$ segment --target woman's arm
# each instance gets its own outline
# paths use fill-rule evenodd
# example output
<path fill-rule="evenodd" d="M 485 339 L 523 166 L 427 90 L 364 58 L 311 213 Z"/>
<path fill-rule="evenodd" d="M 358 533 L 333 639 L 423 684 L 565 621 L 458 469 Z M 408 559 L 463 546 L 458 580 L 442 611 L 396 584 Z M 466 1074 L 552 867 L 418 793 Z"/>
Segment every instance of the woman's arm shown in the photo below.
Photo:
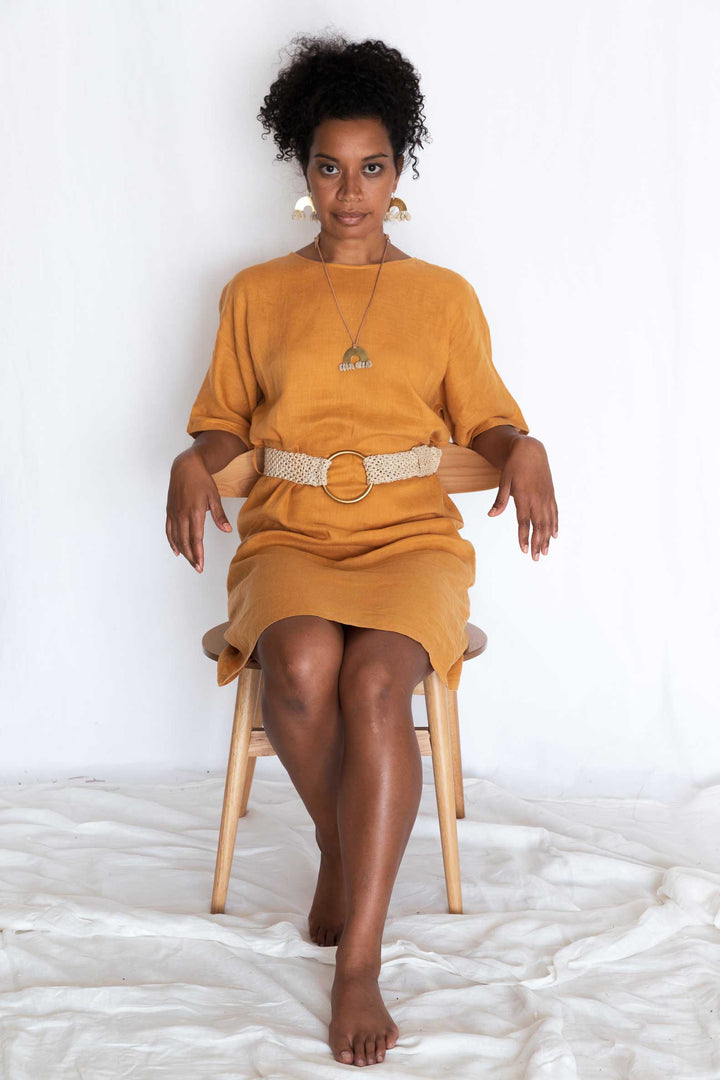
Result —
<path fill-rule="evenodd" d="M 175 555 L 182 553 L 198 572 L 202 572 L 204 561 L 203 535 L 206 514 L 209 509 L 215 523 L 224 532 L 232 532 L 232 527 L 225 516 L 217 487 L 211 474 L 221 471 L 231 460 L 249 449 L 239 437 L 231 432 L 215 429 L 206 429 L 193 434 L 194 444 L 179 454 L 173 461 L 166 505 L 166 536 Z"/>
<path fill-rule="evenodd" d="M 203 430 L 193 433 L 194 443 L 186 452 L 198 454 L 209 473 L 213 474 L 220 471 L 236 457 L 249 449 L 238 435 L 224 430 Z"/>
<path fill-rule="evenodd" d="M 530 525 L 531 521 L 533 526 L 532 547 L 532 559 L 538 561 L 541 552 L 548 555 L 550 537 L 558 538 L 558 511 L 550 469 L 544 445 L 532 436 L 520 433 L 513 425 L 498 425 L 478 434 L 472 441 L 471 448 L 501 470 L 498 493 L 489 515 L 498 516 L 505 508 L 511 494 L 514 498 L 517 512 L 519 542 L 522 551 L 527 553 Z"/>
<path fill-rule="evenodd" d="M 516 438 L 523 439 L 529 437 L 520 433 L 517 428 L 511 425 L 498 425 L 476 435 L 471 444 L 471 448 L 497 468 L 503 469 L 512 444 Z"/>

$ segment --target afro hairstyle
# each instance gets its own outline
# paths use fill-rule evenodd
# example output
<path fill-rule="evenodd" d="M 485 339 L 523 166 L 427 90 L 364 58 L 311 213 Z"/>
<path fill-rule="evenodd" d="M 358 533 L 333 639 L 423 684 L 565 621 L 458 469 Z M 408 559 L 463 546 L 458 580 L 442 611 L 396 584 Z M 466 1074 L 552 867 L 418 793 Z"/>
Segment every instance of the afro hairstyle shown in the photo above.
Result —
<path fill-rule="evenodd" d="M 286 48 L 290 61 L 282 67 L 269 89 L 257 118 L 263 125 L 263 139 L 272 132 L 278 149 L 276 160 L 297 160 L 305 174 L 308 166 L 310 148 L 315 128 L 326 119 L 354 119 L 372 117 L 379 119 L 387 130 L 395 158 L 409 152 L 415 179 L 418 175 L 415 149 L 430 137 L 426 129 L 419 75 L 413 66 L 399 51 L 380 40 L 348 41 L 341 33 L 321 36 L 296 35 Z"/>

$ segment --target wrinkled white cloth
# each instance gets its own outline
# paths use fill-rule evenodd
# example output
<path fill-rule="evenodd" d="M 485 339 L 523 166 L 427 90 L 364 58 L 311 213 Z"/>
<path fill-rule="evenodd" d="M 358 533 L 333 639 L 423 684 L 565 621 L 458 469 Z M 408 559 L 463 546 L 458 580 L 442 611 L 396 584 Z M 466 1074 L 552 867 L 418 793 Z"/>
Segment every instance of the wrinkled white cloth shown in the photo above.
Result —
<path fill-rule="evenodd" d="M 2 1080 L 156 1080 L 244 1080 L 248 1078 L 323 1080 L 358 1067 L 335 1062 L 326 1040 L 336 948 L 315 946 L 306 927 L 319 862 L 312 823 L 290 781 L 255 777 L 247 815 L 239 820 L 226 915 L 209 914 L 224 778 L 169 784 L 56 783 L 0 788 L 0 1020 Z M 427 758 L 421 808 L 395 885 L 384 933 L 380 987 L 401 1036 L 382 1064 L 366 1066 L 378 1075 L 485 1080 L 718 1080 L 720 1069 L 720 786 L 699 790 L 680 804 L 641 799 L 553 800 L 515 796 L 484 780 L 466 780 L 466 818 L 458 820 L 464 915 L 448 915 L 434 791 Z"/>

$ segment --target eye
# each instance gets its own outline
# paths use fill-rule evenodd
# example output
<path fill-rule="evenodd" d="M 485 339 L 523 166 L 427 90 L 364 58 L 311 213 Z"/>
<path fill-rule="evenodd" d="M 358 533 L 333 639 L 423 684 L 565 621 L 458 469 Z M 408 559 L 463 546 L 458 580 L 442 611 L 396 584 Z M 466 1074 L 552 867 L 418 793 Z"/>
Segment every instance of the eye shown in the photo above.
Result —
<path fill-rule="evenodd" d="M 379 175 L 380 172 L 384 171 L 384 166 L 376 162 L 370 162 L 366 167 L 378 171 L 374 171 L 369 175 Z M 331 163 L 326 163 L 320 166 L 320 170 L 321 172 L 326 169 L 336 169 L 335 165 Z M 329 173 L 325 173 L 325 175 L 334 175 Z"/>

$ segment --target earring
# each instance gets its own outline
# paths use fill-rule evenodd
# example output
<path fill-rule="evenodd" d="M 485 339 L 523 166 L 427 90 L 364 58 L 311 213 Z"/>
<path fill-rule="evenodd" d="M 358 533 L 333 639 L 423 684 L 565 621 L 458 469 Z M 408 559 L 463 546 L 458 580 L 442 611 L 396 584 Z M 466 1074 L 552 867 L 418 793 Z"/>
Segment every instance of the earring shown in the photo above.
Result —
<path fill-rule="evenodd" d="M 315 221 L 319 220 L 312 198 L 309 192 L 307 194 L 299 198 L 296 203 L 292 215 L 292 220 L 306 220 L 305 209 L 308 205 L 311 209 L 311 220 Z"/>
<path fill-rule="evenodd" d="M 406 204 L 400 197 L 393 196 L 384 217 L 385 221 L 411 220 L 411 216 L 407 209 Z M 393 208 L 397 208 L 398 212 L 394 213 L 391 212 Z"/>

